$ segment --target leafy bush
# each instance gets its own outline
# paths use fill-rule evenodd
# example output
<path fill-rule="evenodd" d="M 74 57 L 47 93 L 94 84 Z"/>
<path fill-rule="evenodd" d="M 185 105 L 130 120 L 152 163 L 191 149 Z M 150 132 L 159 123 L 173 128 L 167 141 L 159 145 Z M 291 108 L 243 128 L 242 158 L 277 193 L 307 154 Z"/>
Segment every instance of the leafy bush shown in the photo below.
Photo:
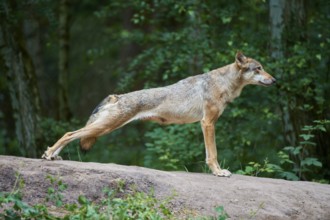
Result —
<path fill-rule="evenodd" d="M 62 182 L 62 180 L 50 175 L 46 175 L 48 176 L 46 177 L 50 182 L 52 185 L 52 187 L 49 187 L 47 191 L 47 195 L 46 200 L 48 202 L 50 201 L 54 203 L 57 207 L 61 207 L 63 204 L 63 197 L 62 193 L 66 188 L 67 190 L 67 185 Z"/>
<path fill-rule="evenodd" d="M 195 169 L 193 170 L 199 169 L 204 166 L 204 144 L 201 130 L 199 122 L 194 124 L 176 125 L 155 128 L 154 130 L 147 132 L 145 136 L 149 139 L 146 145 L 145 166 L 153 168 L 168 170 L 178 170 L 189 169 L 187 170 Z"/>
<path fill-rule="evenodd" d="M 256 176 L 260 174 L 264 176 L 273 176 L 282 178 L 290 180 L 314 180 L 318 181 L 323 182 L 322 177 L 323 175 L 318 172 L 322 166 L 321 161 L 317 158 L 313 156 L 315 153 L 316 143 L 312 141 L 315 136 L 313 132 L 319 131 L 326 132 L 326 125 L 330 124 L 330 120 L 316 120 L 313 125 L 307 125 L 302 128 L 302 133 L 299 135 L 301 139 L 298 146 L 287 146 L 285 147 L 277 153 L 278 160 L 278 164 L 269 163 L 268 159 L 265 159 L 262 165 L 256 162 L 249 162 L 249 166 L 245 166 L 244 170 L 238 170 L 236 173 L 240 174 Z"/>
<path fill-rule="evenodd" d="M 323 175 L 318 172 L 322 166 L 322 164 L 320 160 L 314 156 L 316 149 L 316 144 L 313 140 L 315 136 L 313 132 L 319 131 L 326 132 L 326 125 L 330 124 L 330 120 L 316 120 L 313 125 L 307 125 L 302 128 L 302 133 L 299 135 L 300 139 L 298 146 L 288 146 L 283 148 L 283 151 L 279 151 L 278 155 L 280 159 L 280 165 L 278 170 L 280 177 L 293 180 L 305 180 L 320 179 Z"/>
<path fill-rule="evenodd" d="M 270 164 L 267 158 L 266 157 L 263 164 L 260 164 L 256 162 L 251 162 L 247 163 L 250 165 L 245 166 L 244 170 L 239 170 L 235 172 L 238 174 L 254 176 L 259 176 L 257 175 L 261 174 L 265 175 L 267 173 L 274 173 L 275 171 L 273 164 Z"/>

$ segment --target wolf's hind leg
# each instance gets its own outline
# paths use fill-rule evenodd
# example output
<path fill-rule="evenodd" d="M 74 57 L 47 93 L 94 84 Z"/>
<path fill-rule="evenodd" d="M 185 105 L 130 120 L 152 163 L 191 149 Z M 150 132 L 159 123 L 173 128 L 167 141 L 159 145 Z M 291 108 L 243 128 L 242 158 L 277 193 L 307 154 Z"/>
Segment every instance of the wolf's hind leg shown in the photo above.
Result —
<path fill-rule="evenodd" d="M 91 124 L 84 127 L 78 130 L 72 132 L 68 132 L 61 138 L 51 147 L 48 147 L 48 148 L 42 156 L 42 158 L 49 160 L 59 159 L 58 155 L 65 146 L 72 141 L 85 137 L 86 138 L 82 140 L 86 140 L 88 141 L 84 141 L 85 146 L 90 146 L 96 141 L 96 137 L 98 137 L 106 133 L 110 133 L 113 129 L 109 128 L 107 128 L 105 124 L 101 124 L 95 123 L 96 124 Z"/>
<path fill-rule="evenodd" d="M 84 151 L 90 149 L 96 140 L 100 136 L 111 132 L 116 129 L 121 127 L 133 120 L 137 112 L 136 108 L 124 108 L 125 111 L 118 109 L 118 97 L 115 95 L 110 95 L 99 105 L 91 116 L 86 125 L 86 126 L 78 130 L 72 132 L 68 132 L 61 138 L 51 147 L 46 150 L 42 156 L 43 159 L 51 160 L 58 159 L 58 155 L 65 146 L 72 141 L 77 139 L 81 139 L 81 147 Z"/>

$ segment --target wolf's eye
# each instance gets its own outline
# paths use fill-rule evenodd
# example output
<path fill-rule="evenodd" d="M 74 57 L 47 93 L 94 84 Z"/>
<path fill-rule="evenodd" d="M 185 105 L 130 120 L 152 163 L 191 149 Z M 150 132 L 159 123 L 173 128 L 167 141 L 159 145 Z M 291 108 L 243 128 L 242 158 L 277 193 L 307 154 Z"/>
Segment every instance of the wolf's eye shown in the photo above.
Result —
<path fill-rule="evenodd" d="M 254 69 L 257 73 L 258 72 L 262 70 L 263 69 L 259 66 Z"/>

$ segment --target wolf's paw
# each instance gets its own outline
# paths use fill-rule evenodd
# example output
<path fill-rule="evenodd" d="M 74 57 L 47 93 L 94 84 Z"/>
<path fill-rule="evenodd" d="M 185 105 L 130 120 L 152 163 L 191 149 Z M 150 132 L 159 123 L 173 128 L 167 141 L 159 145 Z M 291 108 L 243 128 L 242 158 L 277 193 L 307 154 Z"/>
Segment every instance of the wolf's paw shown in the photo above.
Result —
<path fill-rule="evenodd" d="M 225 169 L 223 169 L 219 170 L 212 173 L 216 176 L 223 177 L 230 177 L 232 175 L 231 172 Z"/>
<path fill-rule="evenodd" d="M 49 150 L 45 151 L 41 158 L 43 159 L 50 160 L 61 160 L 63 159 L 59 156 L 57 155 L 53 155 L 46 152 Z"/>
<path fill-rule="evenodd" d="M 63 160 L 61 156 L 57 155 L 51 157 L 53 161 L 54 160 Z"/>
<path fill-rule="evenodd" d="M 47 155 L 46 151 L 42 156 L 41 158 L 43 159 L 50 160 L 51 160 L 51 156 Z"/>
<path fill-rule="evenodd" d="M 49 160 L 63 160 L 62 157 L 57 155 L 53 156 L 48 156 L 45 152 L 42 156 L 42 159 Z"/>

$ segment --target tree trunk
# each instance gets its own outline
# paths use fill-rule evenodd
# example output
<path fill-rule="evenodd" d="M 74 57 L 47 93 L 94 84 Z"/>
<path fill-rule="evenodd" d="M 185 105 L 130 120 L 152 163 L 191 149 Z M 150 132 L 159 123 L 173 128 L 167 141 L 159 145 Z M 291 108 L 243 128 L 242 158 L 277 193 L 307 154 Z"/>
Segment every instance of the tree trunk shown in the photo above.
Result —
<path fill-rule="evenodd" d="M 270 14 L 270 18 L 271 38 L 271 54 L 272 58 L 277 59 L 281 59 L 283 58 L 282 37 L 284 26 L 284 18 L 283 16 L 284 12 L 285 0 L 270 0 L 269 2 Z"/>
<path fill-rule="evenodd" d="M 1 10 L 0 15 L 0 54 L 4 63 L 7 79 L 15 123 L 15 128 L 18 142 L 23 155 L 30 157 L 37 157 L 36 135 L 38 120 L 38 113 L 40 110 L 39 99 L 39 95 L 36 83 L 36 79 L 32 62 L 25 48 L 25 44 L 22 31 L 22 26 L 20 22 L 16 20 L 9 20 L 13 17 L 9 14 L 15 13 L 16 3 L 15 1 L 2 1 L 0 5 Z"/>
<path fill-rule="evenodd" d="M 285 0 L 269 0 L 270 17 L 271 39 L 271 57 L 275 60 L 280 60 L 284 59 L 283 43 L 283 39 L 285 23 L 284 19 L 285 9 Z M 280 105 L 281 110 L 282 114 L 282 121 L 283 125 L 284 135 L 286 142 L 292 146 L 295 146 L 297 143 L 297 135 L 295 132 L 294 125 L 290 114 L 290 110 L 288 107 L 288 100 L 286 103 Z M 284 91 L 279 91 L 279 97 L 287 97 Z M 285 73 L 279 67 L 276 72 L 280 75 L 282 75 Z"/>
<path fill-rule="evenodd" d="M 58 113 L 59 119 L 63 120 L 67 120 L 72 117 L 70 110 L 68 102 L 68 86 L 69 64 L 69 8 L 69 4 L 68 0 L 60 0 L 59 21 L 59 69 L 58 86 L 59 84 L 58 91 L 58 108 L 59 106 Z"/>
<path fill-rule="evenodd" d="M 43 58 L 45 57 L 43 53 L 43 48 L 42 35 L 43 27 L 40 26 L 40 22 L 37 20 L 37 16 L 32 16 L 32 18 L 25 18 L 23 22 L 23 32 L 26 46 L 26 50 L 28 51 L 33 64 L 34 70 L 40 91 L 47 91 L 48 94 L 49 88 L 45 84 L 44 79 L 47 75 L 45 73 L 44 62 Z M 46 100 L 46 97 L 42 98 L 42 93 L 37 92 L 40 94 L 40 101 L 37 102 L 41 104 L 40 105 L 41 111 L 46 110 L 40 114 L 45 115 L 49 114 L 49 106 L 46 106 L 48 108 L 45 108 L 45 104 L 42 100 Z"/>

